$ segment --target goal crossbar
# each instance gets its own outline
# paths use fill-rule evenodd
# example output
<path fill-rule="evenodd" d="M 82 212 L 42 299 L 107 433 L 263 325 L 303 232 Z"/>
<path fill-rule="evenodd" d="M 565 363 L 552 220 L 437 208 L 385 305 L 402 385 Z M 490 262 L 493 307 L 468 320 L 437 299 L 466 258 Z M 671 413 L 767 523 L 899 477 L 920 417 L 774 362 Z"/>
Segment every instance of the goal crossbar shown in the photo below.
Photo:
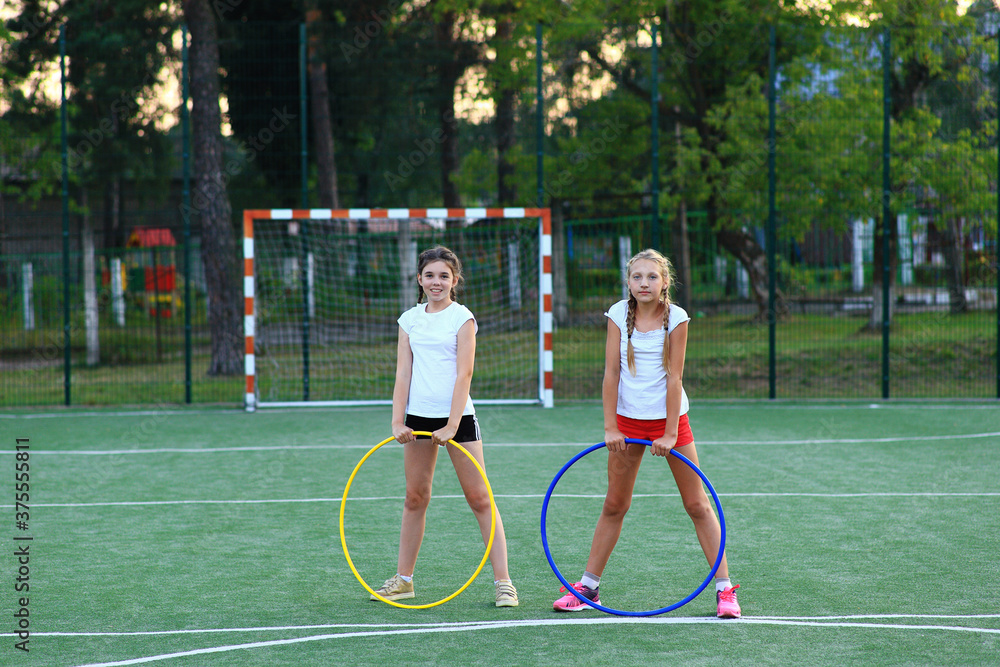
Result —
<path fill-rule="evenodd" d="M 258 408 L 279 407 L 385 405 L 392 401 L 378 400 L 363 401 L 343 400 L 264 401 L 259 399 L 255 339 L 258 327 L 257 287 L 255 283 L 255 262 L 254 221 L 259 220 L 339 220 L 418 219 L 435 220 L 488 218 L 495 219 L 538 219 L 538 225 L 538 392 L 536 397 L 528 399 L 503 399 L 475 398 L 477 404 L 538 404 L 545 407 L 553 407 L 552 296 L 551 253 L 552 249 L 550 208 L 391 208 L 387 209 L 248 209 L 243 212 L 244 300 L 245 373 L 245 409 L 251 413 Z"/>

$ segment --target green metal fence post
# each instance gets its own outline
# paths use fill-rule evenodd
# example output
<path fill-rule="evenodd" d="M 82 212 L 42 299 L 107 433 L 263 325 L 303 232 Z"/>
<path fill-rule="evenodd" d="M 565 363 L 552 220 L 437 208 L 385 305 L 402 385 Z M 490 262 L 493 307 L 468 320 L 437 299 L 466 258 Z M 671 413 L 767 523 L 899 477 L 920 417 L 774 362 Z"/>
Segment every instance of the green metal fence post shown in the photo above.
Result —
<path fill-rule="evenodd" d="M 301 188 L 301 208 L 305 209 L 309 207 L 308 202 L 308 127 L 307 122 L 308 116 L 307 65 L 307 28 L 306 23 L 301 23 L 299 33 L 299 59 L 300 81 L 300 166 Z"/>
<path fill-rule="evenodd" d="M 661 247 L 659 212 L 659 133 L 658 129 L 659 119 L 658 109 L 659 101 L 658 70 L 658 34 L 655 15 L 651 21 L 651 35 L 652 39 L 651 56 L 651 80 L 650 85 L 651 99 L 651 219 L 652 247 L 657 249 Z M 628 257 L 621 260 L 626 261 Z"/>
<path fill-rule="evenodd" d="M 998 122 L 996 138 L 998 163 L 997 172 L 997 228 L 994 242 L 995 258 L 994 268 L 995 274 L 996 301 L 995 306 L 996 326 L 996 397 L 1000 400 L 1000 113 L 998 113 Z M 996 97 L 997 109 L 1000 110 L 1000 30 L 997 35 L 998 57 L 997 64 L 998 82 Z"/>
<path fill-rule="evenodd" d="M 68 184 L 69 180 L 68 163 L 68 128 L 66 94 L 66 38 L 65 25 L 59 28 L 61 101 L 60 108 L 62 180 L 62 229 L 63 251 L 63 294 L 64 364 L 64 402 L 67 407 L 71 404 L 71 349 L 69 241 L 69 201 Z"/>
<path fill-rule="evenodd" d="M 301 223 L 302 245 L 302 262 L 300 268 L 303 307 L 302 330 L 303 402 L 310 400 L 310 299 L 308 221 L 303 219 Z M 299 34 L 300 105 L 301 167 L 302 189 L 302 208 L 308 208 L 307 175 L 307 107 L 308 101 L 306 68 L 307 48 L 306 24 L 301 22 Z"/>
<path fill-rule="evenodd" d="M 769 28 L 769 70 L 768 93 L 768 211 L 767 234 L 768 287 L 769 299 L 768 317 L 769 337 L 769 399 L 776 399 L 776 323 L 777 319 L 775 299 L 776 295 L 776 212 L 775 204 L 776 188 L 775 162 L 776 158 L 776 130 L 775 126 L 776 102 L 776 33 L 774 25 Z"/>
<path fill-rule="evenodd" d="M 891 40 L 890 31 L 887 26 L 883 31 L 883 123 L 882 196 L 882 399 L 888 399 L 890 395 L 890 377 L 889 358 L 890 336 L 890 281 L 891 277 L 890 264 L 890 226 L 889 222 L 891 197 L 890 160 L 891 138 L 890 130 L 891 116 Z"/>
<path fill-rule="evenodd" d="M 543 56 L 542 50 L 543 36 L 542 25 L 539 21 L 536 25 L 536 166 L 537 188 L 537 207 L 544 207 L 544 164 L 543 160 L 544 150 L 543 144 L 544 132 L 543 64 L 542 60 Z"/>
<path fill-rule="evenodd" d="M 183 192 L 183 254 L 184 288 L 184 348 L 185 370 L 185 403 L 192 403 L 192 317 L 190 253 L 190 222 L 191 208 L 190 183 L 191 179 L 189 146 L 190 142 L 190 122 L 188 106 L 189 93 L 188 80 L 188 42 L 186 25 L 182 25 L 182 106 L 181 110 L 182 126 Z"/>

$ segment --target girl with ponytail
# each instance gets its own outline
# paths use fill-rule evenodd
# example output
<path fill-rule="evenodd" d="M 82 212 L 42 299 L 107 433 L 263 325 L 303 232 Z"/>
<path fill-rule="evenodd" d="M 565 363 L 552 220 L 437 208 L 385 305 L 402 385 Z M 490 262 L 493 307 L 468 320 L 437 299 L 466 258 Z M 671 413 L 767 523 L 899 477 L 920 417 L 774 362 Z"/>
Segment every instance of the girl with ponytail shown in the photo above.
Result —
<path fill-rule="evenodd" d="M 455 469 L 467 501 L 479 525 L 485 543 L 489 542 L 490 529 L 495 515 L 495 535 L 489 555 L 495 578 L 495 606 L 516 607 L 519 603 L 516 589 L 510 579 L 505 534 L 499 511 L 493 512 L 486 483 L 470 459 L 448 442 L 453 440 L 469 452 L 484 471 L 485 465 L 482 436 L 470 392 L 475 357 L 477 322 L 471 311 L 456 301 L 457 291 L 463 280 L 461 262 L 452 250 L 437 245 L 421 253 L 418 259 L 418 303 L 399 317 L 396 376 L 394 385 L 391 430 L 396 440 L 404 446 L 404 469 L 406 488 L 402 514 L 396 574 L 385 582 L 376 592 L 382 598 L 393 601 L 415 597 L 413 575 L 424 533 L 425 521 L 439 448 L 445 448 Z M 431 433 L 431 437 L 415 435 L 414 431 Z M 393 477 L 397 471 L 387 471 Z"/>

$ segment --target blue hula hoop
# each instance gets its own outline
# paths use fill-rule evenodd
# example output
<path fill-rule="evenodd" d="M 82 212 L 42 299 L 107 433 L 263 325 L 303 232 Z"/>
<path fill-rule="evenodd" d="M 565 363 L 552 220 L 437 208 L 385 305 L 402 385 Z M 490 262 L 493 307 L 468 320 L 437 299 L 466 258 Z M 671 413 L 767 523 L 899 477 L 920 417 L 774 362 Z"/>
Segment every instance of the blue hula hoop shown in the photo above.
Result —
<path fill-rule="evenodd" d="M 569 460 L 559 471 L 551 482 L 544 498 L 541 515 L 541 534 L 545 555 L 553 571 L 564 587 L 577 598 L 592 607 L 606 613 L 623 616 L 653 616 L 671 611 L 684 605 L 701 593 L 712 580 L 720 565 L 725 552 L 726 528 L 724 515 L 720 500 L 713 486 L 701 470 L 689 459 L 673 449 L 669 453 L 682 461 L 698 474 L 710 492 L 716 505 L 721 529 L 721 539 L 718 553 L 714 564 L 705 580 L 689 595 L 676 603 L 656 610 L 633 612 L 613 609 L 588 600 L 579 593 L 561 574 L 552 557 L 547 538 L 546 517 L 551 496 L 558 482 L 565 472 L 582 457 L 606 446 L 603 441 L 582 451 Z M 625 443 L 651 446 L 651 442 L 646 440 L 626 438 Z"/>

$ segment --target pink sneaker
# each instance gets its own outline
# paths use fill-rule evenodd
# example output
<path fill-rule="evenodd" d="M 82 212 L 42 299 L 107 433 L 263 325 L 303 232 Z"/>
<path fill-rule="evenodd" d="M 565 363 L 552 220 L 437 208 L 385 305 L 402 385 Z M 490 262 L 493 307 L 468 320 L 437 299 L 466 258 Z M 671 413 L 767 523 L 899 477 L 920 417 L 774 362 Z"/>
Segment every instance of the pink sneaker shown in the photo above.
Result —
<path fill-rule="evenodd" d="M 574 612 L 589 610 L 594 608 L 578 599 L 573 593 L 568 591 L 565 587 L 561 587 L 559 591 L 567 593 L 552 604 L 555 611 Z M 590 601 L 600 604 L 598 590 L 591 589 L 580 582 L 573 583 L 573 588 Z"/>
<path fill-rule="evenodd" d="M 737 600 L 736 589 L 739 588 L 739 584 L 717 592 L 717 616 L 720 618 L 741 618 L 741 609 Z"/>

